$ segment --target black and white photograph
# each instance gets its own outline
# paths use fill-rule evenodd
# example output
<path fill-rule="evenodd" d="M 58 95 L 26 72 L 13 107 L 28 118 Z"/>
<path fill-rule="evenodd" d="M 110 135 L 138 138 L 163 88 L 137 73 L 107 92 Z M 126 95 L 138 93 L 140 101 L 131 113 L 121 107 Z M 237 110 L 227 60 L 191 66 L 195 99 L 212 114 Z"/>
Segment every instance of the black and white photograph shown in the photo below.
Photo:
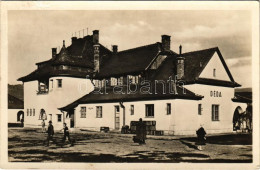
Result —
<path fill-rule="evenodd" d="M 259 162 L 259 148 L 255 141 L 259 139 L 259 101 L 255 101 L 259 94 L 259 47 L 254 48 L 259 42 L 255 40 L 255 25 L 252 21 L 256 18 L 253 9 L 257 3 L 242 10 L 243 5 L 234 3 L 234 10 L 224 4 L 214 10 L 185 8 L 171 9 L 172 2 L 164 11 L 163 7 L 146 9 L 119 8 L 94 10 L 89 7 L 70 10 L 68 8 L 48 9 L 48 3 L 37 4 L 43 9 L 25 9 L 33 6 L 24 6 L 18 10 L 11 9 L 5 11 L 6 24 L 2 27 L 6 34 L 1 41 L 6 38 L 8 43 L 1 46 L 7 48 L 1 57 L 1 99 L 6 98 L 6 103 L 2 102 L 1 111 L 1 128 L 5 126 L 6 164 L 23 163 L 128 163 L 129 168 L 133 163 L 141 163 L 145 166 L 151 163 L 170 163 L 170 165 L 180 165 L 188 162 L 190 166 L 206 163 L 214 164 L 241 165 L 255 169 Z M 6 106 L 4 113 L 2 106 Z"/>

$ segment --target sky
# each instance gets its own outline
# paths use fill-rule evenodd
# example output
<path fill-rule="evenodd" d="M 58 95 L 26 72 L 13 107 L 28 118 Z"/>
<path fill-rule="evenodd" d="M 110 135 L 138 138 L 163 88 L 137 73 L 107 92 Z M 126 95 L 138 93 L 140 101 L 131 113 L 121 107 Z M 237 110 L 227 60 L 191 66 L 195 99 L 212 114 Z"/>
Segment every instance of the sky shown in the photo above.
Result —
<path fill-rule="evenodd" d="M 112 45 L 118 45 L 119 51 L 161 41 L 161 35 L 166 34 L 171 36 L 171 49 L 177 53 L 181 43 L 183 52 L 195 51 L 218 46 L 235 80 L 244 87 L 252 87 L 251 70 L 252 53 L 251 50 L 251 16 L 249 11 L 222 10 L 210 11 L 190 11 L 186 10 L 166 11 L 79 11 L 68 11 L 50 11 L 39 11 L 28 10 L 26 11 L 8 11 L 8 84 L 14 84 L 23 83 L 17 81 L 17 79 L 30 73 L 36 69 L 35 63 L 47 60 L 51 58 L 51 48 L 57 47 L 59 49 L 62 45 L 63 39 L 68 47 L 71 43 L 72 33 L 78 37 L 81 29 L 80 37 L 84 36 L 82 29 L 87 36 L 87 29 L 90 36 L 95 29 L 100 30 L 100 43 L 110 49 Z"/>

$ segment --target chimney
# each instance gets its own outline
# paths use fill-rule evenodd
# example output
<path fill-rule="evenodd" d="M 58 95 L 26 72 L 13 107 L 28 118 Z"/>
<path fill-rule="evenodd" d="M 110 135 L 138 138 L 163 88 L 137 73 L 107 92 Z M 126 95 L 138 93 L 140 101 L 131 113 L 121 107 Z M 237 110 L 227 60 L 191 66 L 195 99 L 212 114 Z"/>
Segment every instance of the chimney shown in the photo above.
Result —
<path fill-rule="evenodd" d="M 63 40 L 63 46 L 65 49 L 65 40 Z"/>
<path fill-rule="evenodd" d="M 99 51 L 100 45 L 99 44 L 95 44 L 93 45 L 94 51 L 94 71 L 95 73 L 99 72 L 100 66 L 100 56 Z"/>
<path fill-rule="evenodd" d="M 161 49 L 161 44 L 162 43 L 158 42 L 157 43 L 158 52 L 159 52 L 163 51 Z"/>
<path fill-rule="evenodd" d="M 184 57 L 182 55 L 182 47 L 180 44 L 179 49 L 179 56 L 177 58 L 177 72 L 176 70 L 177 74 L 177 79 L 182 79 L 184 76 Z"/>
<path fill-rule="evenodd" d="M 71 40 L 72 40 L 72 44 L 74 44 L 76 42 L 77 38 L 78 37 L 72 37 Z"/>
<path fill-rule="evenodd" d="M 52 59 L 55 59 L 57 52 L 57 48 L 52 48 Z"/>
<path fill-rule="evenodd" d="M 112 50 L 115 55 L 118 51 L 118 46 L 116 45 L 112 45 Z"/>
<path fill-rule="evenodd" d="M 99 30 L 94 30 L 93 33 L 93 42 L 94 44 L 98 44 L 99 42 Z"/>
<path fill-rule="evenodd" d="M 167 35 L 162 35 L 162 47 L 164 51 L 169 51 L 170 49 L 170 43 L 171 39 L 170 41 L 171 36 Z"/>

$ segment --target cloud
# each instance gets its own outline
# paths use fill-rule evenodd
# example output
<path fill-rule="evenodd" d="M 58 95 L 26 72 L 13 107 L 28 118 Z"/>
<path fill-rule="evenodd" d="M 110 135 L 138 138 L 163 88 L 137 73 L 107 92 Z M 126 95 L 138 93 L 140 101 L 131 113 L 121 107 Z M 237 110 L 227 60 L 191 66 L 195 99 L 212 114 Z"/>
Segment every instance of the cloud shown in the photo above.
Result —
<path fill-rule="evenodd" d="M 250 57 L 242 57 L 240 58 L 235 58 L 227 59 L 226 62 L 229 67 L 230 70 L 232 75 L 233 75 L 234 80 L 238 83 L 242 85 L 242 87 L 252 87 L 252 58 Z"/>
<path fill-rule="evenodd" d="M 92 30 L 100 29 L 100 43 L 109 48 L 113 45 L 118 45 L 119 51 L 161 41 L 161 34 L 167 34 L 171 36 L 171 46 L 174 51 L 179 52 L 178 46 L 182 44 L 183 48 L 183 52 L 193 51 L 218 46 L 225 59 L 234 58 L 240 58 L 246 56 L 251 56 L 251 24 L 250 13 L 247 11 L 224 10 L 226 11 L 194 11 L 182 10 L 162 11 L 158 10 L 152 11 L 143 11 L 139 10 L 133 11 L 129 10 L 115 11 L 105 11 L 100 10 L 90 11 L 85 10 L 79 11 L 20 11 L 8 11 L 8 28 L 9 56 L 8 71 L 10 75 L 8 81 L 15 83 L 18 77 L 26 75 L 35 69 L 35 63 L 41 61 L 48 60 L 51 56 L 51 47 L 62 46 L 62 40 L 66 40 L 66 46 L 70 45 L 72 32 L 88 28 L 90 36 Z"/>

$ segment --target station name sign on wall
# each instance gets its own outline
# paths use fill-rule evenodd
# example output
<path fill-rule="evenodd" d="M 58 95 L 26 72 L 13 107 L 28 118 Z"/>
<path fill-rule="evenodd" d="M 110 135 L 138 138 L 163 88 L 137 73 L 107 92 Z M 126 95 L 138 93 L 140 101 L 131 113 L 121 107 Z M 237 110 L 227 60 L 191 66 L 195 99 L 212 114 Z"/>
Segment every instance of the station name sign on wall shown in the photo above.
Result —
<path fill-rule="evenodd" d="M 210 97 L 222 97 L 222 95 L 220 91 L 210 91 Z"/>

